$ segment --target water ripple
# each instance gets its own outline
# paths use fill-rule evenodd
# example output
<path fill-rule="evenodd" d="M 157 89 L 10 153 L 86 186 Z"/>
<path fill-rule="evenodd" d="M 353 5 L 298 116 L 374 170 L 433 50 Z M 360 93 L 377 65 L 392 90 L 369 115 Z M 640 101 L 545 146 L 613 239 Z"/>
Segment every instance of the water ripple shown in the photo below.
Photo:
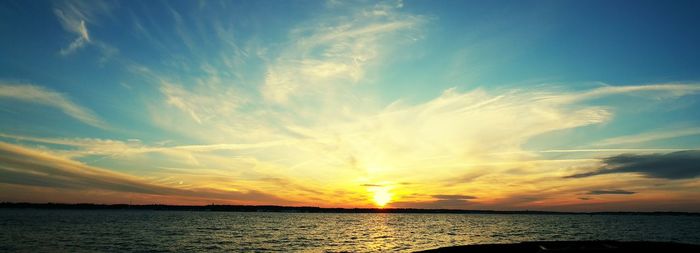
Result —
<path fill-rule="evenodd" d="M 19 210 L 5 209 L 0 211 L 0 251 L 63 252 L 99 251 L 180 252 L 206 251 L 211 252 L 243 251 L 248 252 L 349 252 L 410 251 L 462 244 L 517 242 L 535 240 L 636 240 L 673 241 L 700 244 L 700 218 L 687 216 L 615 215 L 516 215 L 464 214 L 328 214 L 203 212 L 91 210 Z"/>

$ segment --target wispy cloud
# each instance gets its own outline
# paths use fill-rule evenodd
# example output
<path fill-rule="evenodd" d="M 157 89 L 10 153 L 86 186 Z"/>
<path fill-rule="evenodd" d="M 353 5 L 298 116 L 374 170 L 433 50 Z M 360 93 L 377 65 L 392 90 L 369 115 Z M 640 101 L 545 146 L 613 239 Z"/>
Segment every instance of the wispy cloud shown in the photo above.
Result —
<path fill-rule="evenodd" d="M 49 89 L 38 86 L 27 84 L 4 83 L 0 83 L 0 98 L 19 100 L 24 102 L 40 104 L 57 108 L 69 116 L 74 118 L 84 123 L 101 128 L 107 128 L 108 126 L 90 110 L 75 103 L 65 95 Z"/>
<path fill-rule="evenodd" d="M 560 97 L 569 100 L 572 102 L 584 101 L 619 94 L 638 94 L 657 99 L 670 98 L 683 96 L 693 94 L 700 92 L 700 85 L 696 83 L 664 83 L 660 84 L 637 85 L 623 86 L 614 86 L 603 84 L 604 86 L 584 92 L 573 94 L 570 96 Z"/>
<path fill-rule="evenodd" d="M 108 14 L 112 7 L 108 2 L 99 0 L 97 1 L 62 1 L 57 3 L 54 9 L 54 13 L 65 30 L 70 33 L 76 36 L 74 40 L 66 47 L 61 49 L 59 53 L 64 56 L 69 55 L 89 44 L 93 43 L 101 49 L 105 55 L 104 57 L 108 57 L 115 53 L 116 49 L 102 42 L 96 41 L 92 39 L 88 30 L 87 24 L 97 22 L 97 16 Z"/>
<path fill-rule="evenodd" d="M 385 51 L 391 50 L 388 44 L 406 43 L 411 41 L 410 33 L 415 33 L 420 25 L 426 21 L 424 17 L 400 13 L 396 5 L 377 4 L 373 7 L 355 10 L 349 15 L 345 15 L 313 21 L 293 30 L 290 34 L 291 45 L 281 51 L 268 67 L 264 84 L 260 90 L 266 99 L 279 103 L 286 103 L 291 97 L 298 96 L 311 96 L 321 94 L 330 95 L 338 86 L 356 83 L 365 76 L 368 66 L 375 64 L 387 55 Z"/>
<path fill-rule="evenodd" d="M 161 87 L 161 91 L 166 98 L 168 104 L 177 108 L 188 114 L 193 120 L 200 124 L 208 119 L 203 117 L 218 117 L 222 115 L 229 115 L 233 113 L 235 109 L 245 102 L 234 89 L 226 89 L 219 86 L 215 86 L 217 82 L 207 82 L 207 85 L 196 86 L 201 90 L 198 92 L 189 91 L 178 85 L 163 81 Z M 224 89 L 223 91 L 215 88 L 220 88 Z"/>
<path fill-rule="evenodd" d="M 73 32 L 78 34 L 79 36 L 65 48 L 61 49 L 60 52 L 61 55 L 67 55 L 72 53 L 78 49 L 83 47 L 85 44 L 90 42 L 89 36 L 84 20 L 80 20 L 79 25 L 75 26 L 76 27 L 71 26 L 70 29 Z M 57 12 L 57 15 L 63 20 L 64 20 L 62 12 Z M 63 21 L 65 27 L 65 20 L 64 22 Z"/>

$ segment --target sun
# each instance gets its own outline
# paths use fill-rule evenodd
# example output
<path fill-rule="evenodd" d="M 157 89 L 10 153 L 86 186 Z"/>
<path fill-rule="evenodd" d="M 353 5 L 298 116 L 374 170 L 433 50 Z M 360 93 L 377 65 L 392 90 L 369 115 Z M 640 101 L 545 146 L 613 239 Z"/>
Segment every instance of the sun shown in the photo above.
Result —
<path fill-rule="evenodd" d="M 391 201 L 392 197 L 391 193 L 387 189 L 382 187 L 383 188 L 378 188 L 373 191 L 374 193 L 373 200 L 376 205 L 380 208 L 382 208 Z"/>

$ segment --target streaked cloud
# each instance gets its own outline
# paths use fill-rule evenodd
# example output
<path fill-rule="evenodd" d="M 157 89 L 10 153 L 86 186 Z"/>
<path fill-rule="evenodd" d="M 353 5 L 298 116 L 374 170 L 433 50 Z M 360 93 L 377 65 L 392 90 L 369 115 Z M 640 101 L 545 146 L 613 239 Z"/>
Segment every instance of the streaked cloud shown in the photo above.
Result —
<path fill-rule="evenodd" d="M 62 111 L 67 115 L 84 123 L 101 128 L 107 128 L 108 126 L 97 116 L 89 109 L 81 106 L 75 103 L 64 94 L 39 86 L 29 84 L 13 83 L 0 83 L 0 99 L 9 99 L 18 100 L 23 102 L 39 104 L 56 108 Z"/>
<path fill-rule="evenodd" d="M 625 154 L 604 158 L 602 167 L 590 172 L 586 172 L 567 176 L 567 178 L 582 178 L 605 174 L 628 173 L 639 173 L 649 177 L 669 179 L 688 179 L 700 176 L 700 151 L 694 150 L 680 151 L 663 154 L 647 154 L 643 155 L 631 154 Z"/>
<path fill-rule="evenodd" d="M 654 141 L 689 136 L 700 135 L 700 128 L 686 128 L 684 129 L 669 129 L 665 130 L 639 134 L 615 137 L 606 139 L 595 143 L 595 145 L 602 146 L 607 146 L 629 144 L 633 144 L 644 143 Z"/>
<path fill-rule="evenodd" d="M 6 143 L 0 141 L 0 183 L 31 187 L 44 187 L 71 190 L 92 191 L 107 191 L 140 194 L 158 196 L 175 196 L 199 199 L 200 204 L 210 203 L 215 200 L 221 203 L 284 203 L 292 204 L 281 198 L 254 190 L 240 191 L 231 191 L 201 188 L 177 188 L 150 183 L 137 177 L 90 166 L 43 152 Z"/>
<path fill-rule="evenodd" d="M 641 153 L 652 153 L 665 152 L 682 151 L 688 149 L 682 148 L 615 148 L 603 149 L 599 148 L 597 149 L 565 149 L 543 150 L 537 152 L 542 153 L 628 153 L 632 152 Z"/>
<path fill-rule="evenodd" d="M 432 195 L 433 198 L 444 200 L 461 200 L 476 199 L 477 197 L 466 195 Z"/>
<path fill-rule="evenodd" d="M 630 86 L 613 86 L 605 84 L 604 86 L 589 91 L 576 94 L 571 96 L 565 97 L 567 99 L 571 99 L 572 102 L 588 100 L 608 96 L 619 94 L 637 94 L 652 98 L 659 99 L 677 97 L 693 94 L 700 92 L 700 86 L 696 83 L 664 83 L 660 84 L 653 84 Z"/>
<path fill-rule="evenodd" d="M 62 154 L 68 157 L 75 157 L 99 155 L 112 156 L 125 156 L 152 153 L 163 153 L 167 154 L 178 153 L 200 153 L 233 150 L 233 151 L 242 150 L 260 149 L 293 144 L 288 142 L 275 142 L 248 144 L 235 144 L 231 143 L 225 144 L 193 145 L 147 145 L 136 139 L 130 139 L 125 141 L 119 140 L 91 138 L 53 138 L 12 135 L 0 133 L 0 138 L 4 138 L 19 141 L 34 143 L 40 145 L 48 144 L 64 146 L 67 148 L 56 154 Z M 53 149 L 59 151 L 62 149 Z"/>
<path fill-rule="evenodd" d="M 627 191 L 623 190 L 593 190 L 586 193 L 588 195 L 626 195 L 635 194 L 636 192 Z M 585 199 L 583 200 L 587 200 L 589 199 Z"/>
<path fill-rule="evenodd" d="M 393 207 L 406 208 L 424 208 L 433 209 L 437 208 L 440 209 L 466 209 L 475 207 L 475 203 L 470 200 L 476 199 L 476 197 L 467 195 L 432 195 L 433 200 L 421 201 L 403 201 L 397 202 L 392 204 Z"/>

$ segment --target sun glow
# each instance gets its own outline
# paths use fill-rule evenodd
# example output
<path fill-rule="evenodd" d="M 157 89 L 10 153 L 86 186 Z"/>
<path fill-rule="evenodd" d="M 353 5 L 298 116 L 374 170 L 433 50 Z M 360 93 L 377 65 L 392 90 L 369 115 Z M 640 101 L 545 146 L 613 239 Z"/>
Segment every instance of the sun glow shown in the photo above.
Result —
<path fill-rule="evenodd" d="M 392 197 L 391 193 L 386 188 L 382 187 L 378 187 L 378 188 L 373 190 L 374 194 L 373 199 L 374 203 L 379 207 L 382 208 L 386 205 L 391 201 Z"/>

